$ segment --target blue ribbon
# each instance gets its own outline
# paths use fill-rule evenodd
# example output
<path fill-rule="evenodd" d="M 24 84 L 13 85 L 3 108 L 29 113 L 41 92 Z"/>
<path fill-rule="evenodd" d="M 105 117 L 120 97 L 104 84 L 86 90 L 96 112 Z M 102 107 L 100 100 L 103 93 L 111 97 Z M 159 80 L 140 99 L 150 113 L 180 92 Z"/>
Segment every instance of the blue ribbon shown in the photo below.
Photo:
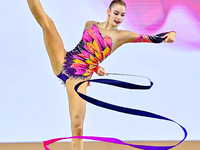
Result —
<path fill-rule="evenodd" d="M 187 132 L 185 128 L 178 123 L 168 118 L 149 112 L 141 110 L 133 109 L 119 106 L 107 103 L 93 98 L 83 94 L 79 92 L 78 91 L 79 86 L 85 82 L 89 82 L 86 81 L 83 81 L 76 85 L 74 89 L 80 97 L 88 102 L 97 106 L 101 107 L 115 111 L 128 114 L 146 117 L 152 118 L 165 120 L 173 122 L 180 126 L 184 132 L 184 137 L 178 144 L 171 146 L 153 146 L 141 145 L 125 144 L 139 149 L 148 150 L 167 150 L 177 146 L 183 142 L 186 138 L 187 136 Z M 153 85 L 153 83 L 150 79 L 150 85 L 148 86 L 138 85 L 122 81 L 110 79 L 94 79 L 89 81 L 90 82 L 92 82 L 110 85 L 128 89 L 133 89 L 146 90 L 150 89 Z M 115 143 L 118 144 L 120 143 Z"/>
<path fill-rule="evenodd" d="M 118 139 L 114 138 L 101 137 L 87 136 L 76 136 L 72 137 L 58 138 L 45 141 L 43 142 L 45 150 L 51 150 L 46 146 L 58 141 L 66 139 L 75 139 L 73 138 L 84 139 L 93 140 L 111 143 L 117 144 L 126 145 L 136 148 L 144 150 L 168 150 L 177 146 L 183 142 L 186 138 L 187 136 L 187 132 L 185 128 L 176 122 L 168 118 L 149 112 L 141 110 L 133 109 L 119 106 L 107 103 L 93 98 L 83 94 L 79 92 L 78 91 L 79 86 L 85 82 L 89 82 L 87 81 L 82 81 L 84 82 L 81 82 L 75 86 L 75 90 L 80 97 L 88 102 L 97 106 L 101 107 L 115 111 L 128 114 L 146 117 L 152 118 L 165 120 L 168 121 L 173 122 L 180 126 L 184 132 L 184 137 L 178 144 L 171 146 L 154 146 L 142 145 L 138 145 L 126 143 Z M 143 86 L 121 81 L 110 79 L 94 79 L 88 81 L 92 82 L 104 84 L 115 86 L 128 89 L 133 89 L 146 90 L 150 89 L 153 85 L 153 83 L 149 78 L 150 84 L 149 86 Z"/>

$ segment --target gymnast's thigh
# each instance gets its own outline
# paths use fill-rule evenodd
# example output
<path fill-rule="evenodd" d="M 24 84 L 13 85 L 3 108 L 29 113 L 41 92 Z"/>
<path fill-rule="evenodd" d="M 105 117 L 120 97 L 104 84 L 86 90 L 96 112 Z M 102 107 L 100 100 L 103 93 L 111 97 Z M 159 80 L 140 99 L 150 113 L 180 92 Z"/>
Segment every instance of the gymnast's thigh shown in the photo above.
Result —
<path fill-rule="evenodd" d="M 67 94 L 68 92 L 69 106 L 70 114 L 72 126 L 74 125 L 79 126 L 79 125 L 82 126 L 85 117 L 86 109 L 86 101 L 84 100 L 80 97 L 79 96 L 74 89 L 75 85 L 85 80 L 69 78 L 66 82 Z M 88 85 L 88 82 L 85 82 L 80 86 L 78 91 L 84 94 L 86 94 L 86 90 Z"/>
<path fill-rule="evenodd" d="M 66 51 L 64 48 L 64 45 L 62 40 L 59 34 L 53 21 L 47 15 L 47 20 L 43 26 L 43 32 L 45 45 L 50 59 L 53 70 L 56 75 L 60 75 L 59 74 L 62 70 L 62 66 L 64 62 L 65 57 L 67 52 Z"/>

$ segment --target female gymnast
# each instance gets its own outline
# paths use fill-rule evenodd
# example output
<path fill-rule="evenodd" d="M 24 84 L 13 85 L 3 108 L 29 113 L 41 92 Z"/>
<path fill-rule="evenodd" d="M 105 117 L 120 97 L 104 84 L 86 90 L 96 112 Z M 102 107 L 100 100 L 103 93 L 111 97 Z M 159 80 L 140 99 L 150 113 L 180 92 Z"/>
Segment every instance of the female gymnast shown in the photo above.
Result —
<path fill-rule="evenodd" d="M 130 31 L 118 30 L 118 26 L 123 22 L 126 12 L 126 3 L 122 0 L 113 0 L 110 5 L 107 11 L 107 20 L 104 22 L 88 21 L 85 26 L 82 38 L 81 40 L 73 50 L 67 52 L 64 48 L 62 40 L 60 36 L 55 27 L 54 23 L 49 16 L 45 13 L 39 0 L 27 0 L 31 11 L 33 15 L 39 24 L 43 29 L 44 41 L 51 63 L 54 72 L 57 77 L 61 79 L 65 83 L 68 95 L 70 116 L 71 120 L 71 126 L 72 136 L 83 136 L 83 126 L 86 109 L 86 102 L 78 96 L 74 89 L 75 85 L 80 82 L 87 80 L 91 78 L 94 71 L 100 76 L 108 75 L 107 74 L 103 67 L 99 67 L 99 63 L 101 62 L 123 44 L 133 42 L 145 42 L 156 43 L 167 42 L 169 43 L 174 42 L 176 34 L 174 31 L 160 34 L 153 36 L 135 33 Z M 72 139 L 71 146 L 71 150 L 83 150 L 83 141 L 80 139 Z M 86 82 L 79 88 L 79 92 L 86 94 L 87 82 Z"/>

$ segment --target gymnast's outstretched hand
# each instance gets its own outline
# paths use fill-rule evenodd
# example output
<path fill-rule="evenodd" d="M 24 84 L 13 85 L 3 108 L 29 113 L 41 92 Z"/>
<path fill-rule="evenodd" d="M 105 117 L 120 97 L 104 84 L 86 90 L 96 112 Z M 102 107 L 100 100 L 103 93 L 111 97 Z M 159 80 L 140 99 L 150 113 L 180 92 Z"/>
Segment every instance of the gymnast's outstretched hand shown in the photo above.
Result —
<path fill-rule="evenodd" d="M 99 66 L 97 70 L 97 75 L 102 76 L 109 75 L 107 73 L 103 67 Z"/>
<path fill-rule="evenodd" d="M 166 35 L 161 38 L 165 38 L 166 39 L 162 42 L 168 43 L 171 43 L 175 41 L 176 33 L 177 32 L 173 31 L 166 34 Z"/>

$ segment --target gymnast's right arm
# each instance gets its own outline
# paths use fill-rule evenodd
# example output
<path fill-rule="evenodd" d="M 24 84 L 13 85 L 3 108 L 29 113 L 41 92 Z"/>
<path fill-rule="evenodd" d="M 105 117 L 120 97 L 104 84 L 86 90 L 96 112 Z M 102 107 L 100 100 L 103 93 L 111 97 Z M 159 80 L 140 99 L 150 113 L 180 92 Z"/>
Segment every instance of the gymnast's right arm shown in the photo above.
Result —
<path fill-rule="evenodd" d="M 39 0 L 27 0 L 29 7 L 33 15 L 37 21 L 40 25 L 42 27 L 44 26 L 45 22 L 49 20 L 49 18 L 46 14 Z"/>

